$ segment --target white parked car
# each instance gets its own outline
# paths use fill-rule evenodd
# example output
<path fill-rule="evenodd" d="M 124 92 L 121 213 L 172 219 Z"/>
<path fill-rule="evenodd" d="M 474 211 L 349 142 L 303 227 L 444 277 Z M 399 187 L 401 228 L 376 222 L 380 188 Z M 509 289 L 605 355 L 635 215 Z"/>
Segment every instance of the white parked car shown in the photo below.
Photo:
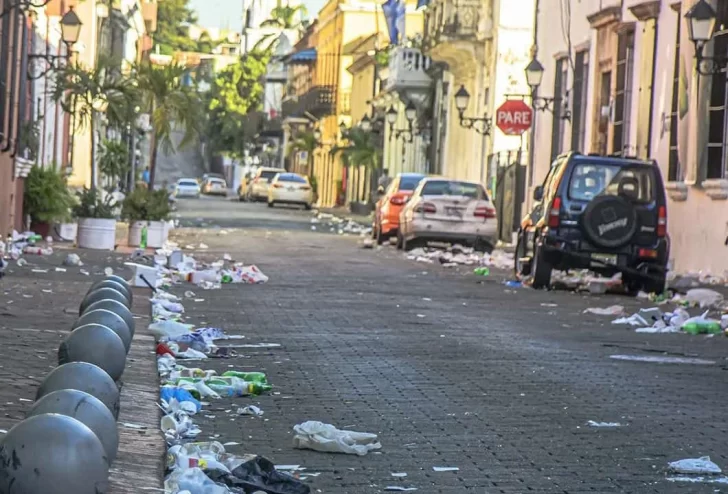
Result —
<path fill-rule="evenodd" d="M 313 191 L 307 178 L 303 176 L 293 173 L 279 173 L 273 179 L 268 190 L 268 206 L 272 207 L 276 204 L 289 204 L 302 205 L 305 209 L 310 210 L 313 202 Z"/>
<path fill-rule="evenodd" d="M 201 193 L 200 183 L 194 178 L 182 178 L 177 181 L 175 188 L 175 197 L 179 198 L 184 197 L 190 197 L 199 198 Z"/>
<path fill-rule="evenodd" d="M 497 242 L 497 222 L 496 211 L 483 186 L 477 182 L 461 181 L 437 177 L 429 177 L 422 180 L 400 214 L 400 227 L 397 239 L 399 248 L 407 250 L 424 245 L 428 242 L 442 242 L 472 246 L 479 250 L 491 251 Z"/>
<path fill-rule="evenodd" d="M 248 188 L 249 199 L 253 201 L 266 201 L 268 198 L 268 191 L 269 187 L 276 175 L 280 173 L 285 173 L 284 169 L 279 168 L 259 167 Z"/>

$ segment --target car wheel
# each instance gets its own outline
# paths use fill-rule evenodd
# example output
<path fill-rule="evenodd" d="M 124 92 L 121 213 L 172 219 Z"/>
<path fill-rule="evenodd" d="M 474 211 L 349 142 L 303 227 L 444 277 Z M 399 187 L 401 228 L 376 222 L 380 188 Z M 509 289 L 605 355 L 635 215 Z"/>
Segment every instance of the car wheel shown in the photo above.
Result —
<path fill-rule="evenodd" d="M 518 236 L 517 246 L 515 250 L 514 261 L 514 272 L 515 278 L 521 281 L 531 273 L 531 266 L 520 260 L 526 256 L 526 246 L 525 233 Z"/>
<path fill-rule="evenodd" d="M 305 205 L 304 203 L 304 208 L 306 211 L 310 211 L 312 209 L 312 205 L 307 203 Z"/>
<path fill-rule="evenodd" d="M 268 203 L 267 203 L 269 208 L 273 208 L 275 204 L 274 201 L 268 201 Z"/>
<path fill-rule="evenodd" d="M 387 241 L 388 241 L 389 236 L 385 236 L 382 231 L 381 227 L 377 227 L 375 231 L 375 236 L 377 245 L 382 245 Z"/>
<path fill-rule="evenodd" d="M 550 288 L 551 282 L 552 266 L 545 260 L 542 246 L 536 246 L 534 252 L 533 265 L 533 270 L 532 268 L 533 276 L 532 287 L 535 289 Z"/>
<path fill-rule="evenodd" d="M 489 242 L 481 240 L 475 242 L 474 249 L 475 251 L 488 254 L 492 253 L 494 249 L 493 245 Z"/>
<path fill-rule="evenodd" d="M 401 232 L 399 232 L 398 231 L 396 239 L 397 238 L 396 248 L 399 250 L 403 250 L 404 246 L 405 243 L 404 238 Z"/>

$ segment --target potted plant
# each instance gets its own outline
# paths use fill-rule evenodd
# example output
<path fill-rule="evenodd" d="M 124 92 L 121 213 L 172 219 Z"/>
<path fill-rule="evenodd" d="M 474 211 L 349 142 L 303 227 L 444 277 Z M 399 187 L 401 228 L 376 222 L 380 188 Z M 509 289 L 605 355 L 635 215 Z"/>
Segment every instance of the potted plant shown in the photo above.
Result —
<path fill-rule="evenodd" d="M 171 212 L 167 189 L 151 190 L 144 188 L 138 188 L 126 196 L 122 204 L 121 218 L 129 222 L 128 246 L 140 247 L 142 243 L 142 231 L 147 228 L 146 247 L 162 248 L 167 239 L 167 221 Z"/>
<path fill-rule="evenodd" d="M 113 250 L 116 244 L 116 228 L 115 205 L 113 197 L 109 194 L 104 200 L 97 189 L 85 189 L 77 193 L 78 202 L 73 209 L 73 213 L 77 220 L 78 224 L 77 243 L 78 247 L 83 248 L 102 250 Z"/>
<path fill-rule="evenodd" d="M 70 211 L 73 204 L 73 198 L 67 188 L 63 174 L 53 166 L 47 167 L 33 166 L 29 172 L 25 182 L 23 202 L 25 214 L 29 215 L 31 219 L 30 229 L 44 237 L 50 234 L 52 224 L 62 222 L 71 218 Z"/>

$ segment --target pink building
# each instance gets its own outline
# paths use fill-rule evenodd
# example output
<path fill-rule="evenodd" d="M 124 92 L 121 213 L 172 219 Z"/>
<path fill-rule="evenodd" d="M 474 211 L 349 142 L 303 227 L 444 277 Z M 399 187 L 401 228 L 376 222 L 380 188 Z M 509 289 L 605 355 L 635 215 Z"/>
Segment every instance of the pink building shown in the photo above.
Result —
<path fill-rule="evenodd" d="M 679 272 L 702 271 L 718 275 L 728 274 L 728 145 L 725 140 L 728 129 L 728 82 L 726 70 L 707 62 L 697 64 L 695 46 L 689 38 L 687 12 L 698 0 L 590 0 L 555 2 L 541 0 L 537 19 L 536 39 L 537 57 L 545 69 L 539 94 L 559 97 L 566 103 L 553 112 L 537 112 L 534 134 L 534 167 L 527 183 L 530 191 L 543 180 L 554 156 L 570 150 L 592 153 L 627 155 L 655 159 L 660 166 L 669 197 L 668 220 L 673 268 Z M 728 56 L 728 1 L 708 0 L 717 16 L 715 33 L 705 50 L 719 58 Z M 568 111 L 571 120 L 560 118 Z"/>

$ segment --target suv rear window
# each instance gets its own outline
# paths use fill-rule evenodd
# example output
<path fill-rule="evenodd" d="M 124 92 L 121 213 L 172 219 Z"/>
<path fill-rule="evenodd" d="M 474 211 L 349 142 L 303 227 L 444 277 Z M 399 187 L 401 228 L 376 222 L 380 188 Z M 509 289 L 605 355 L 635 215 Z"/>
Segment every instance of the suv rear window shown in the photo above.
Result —
<path fill-rule="evenodd" d="M 655 193 L 654 189 L 655 177 L 653 168 L 648 166 L 635 166 L 625 167 L 616 165 L 583 163 L 575 166 L 571 176 L 568 193 L 570 199 L 588 201 L 599 195 L 618 195 L 626 198 L 633 202 L 648 203 L 653 201 Z"/>
<path fill-rule="evenodd" d="M 306 183 L 306 180 L 302 177 L 298 175 L 294 174 L 280 174 L 277 181 L 281 182 Z"/>
<path fill-rule="evenodd" d="M 487 200 L 487 195 L 483 186 L 478 184 L 456 181 L 437 180 L 433 181 L 428 181 L 424 186 L 421 193 L 422 196 L 462 196 L 480 200 Z"/>
<path fill-rule="evenodd" d="M 413 191 L 421 181 L 425 177 L 421 176 L 404 176 L 400 178 L 399 189 L 401 191 Z"/>
<path fill-rule="evenodd" d="M 266 179 L 270 182 L 279 172 L 277 171 L 262 171 L 260 175 L 261 178 Z"/>
<path fill-rule="evenodd" d="M 194 186 L 194 187 L 198 186 L 198 183 L 196 181 L 192 180 L 180 180 L 179 182 L 178 180 L 178 185 L 183 186 Z"/>

